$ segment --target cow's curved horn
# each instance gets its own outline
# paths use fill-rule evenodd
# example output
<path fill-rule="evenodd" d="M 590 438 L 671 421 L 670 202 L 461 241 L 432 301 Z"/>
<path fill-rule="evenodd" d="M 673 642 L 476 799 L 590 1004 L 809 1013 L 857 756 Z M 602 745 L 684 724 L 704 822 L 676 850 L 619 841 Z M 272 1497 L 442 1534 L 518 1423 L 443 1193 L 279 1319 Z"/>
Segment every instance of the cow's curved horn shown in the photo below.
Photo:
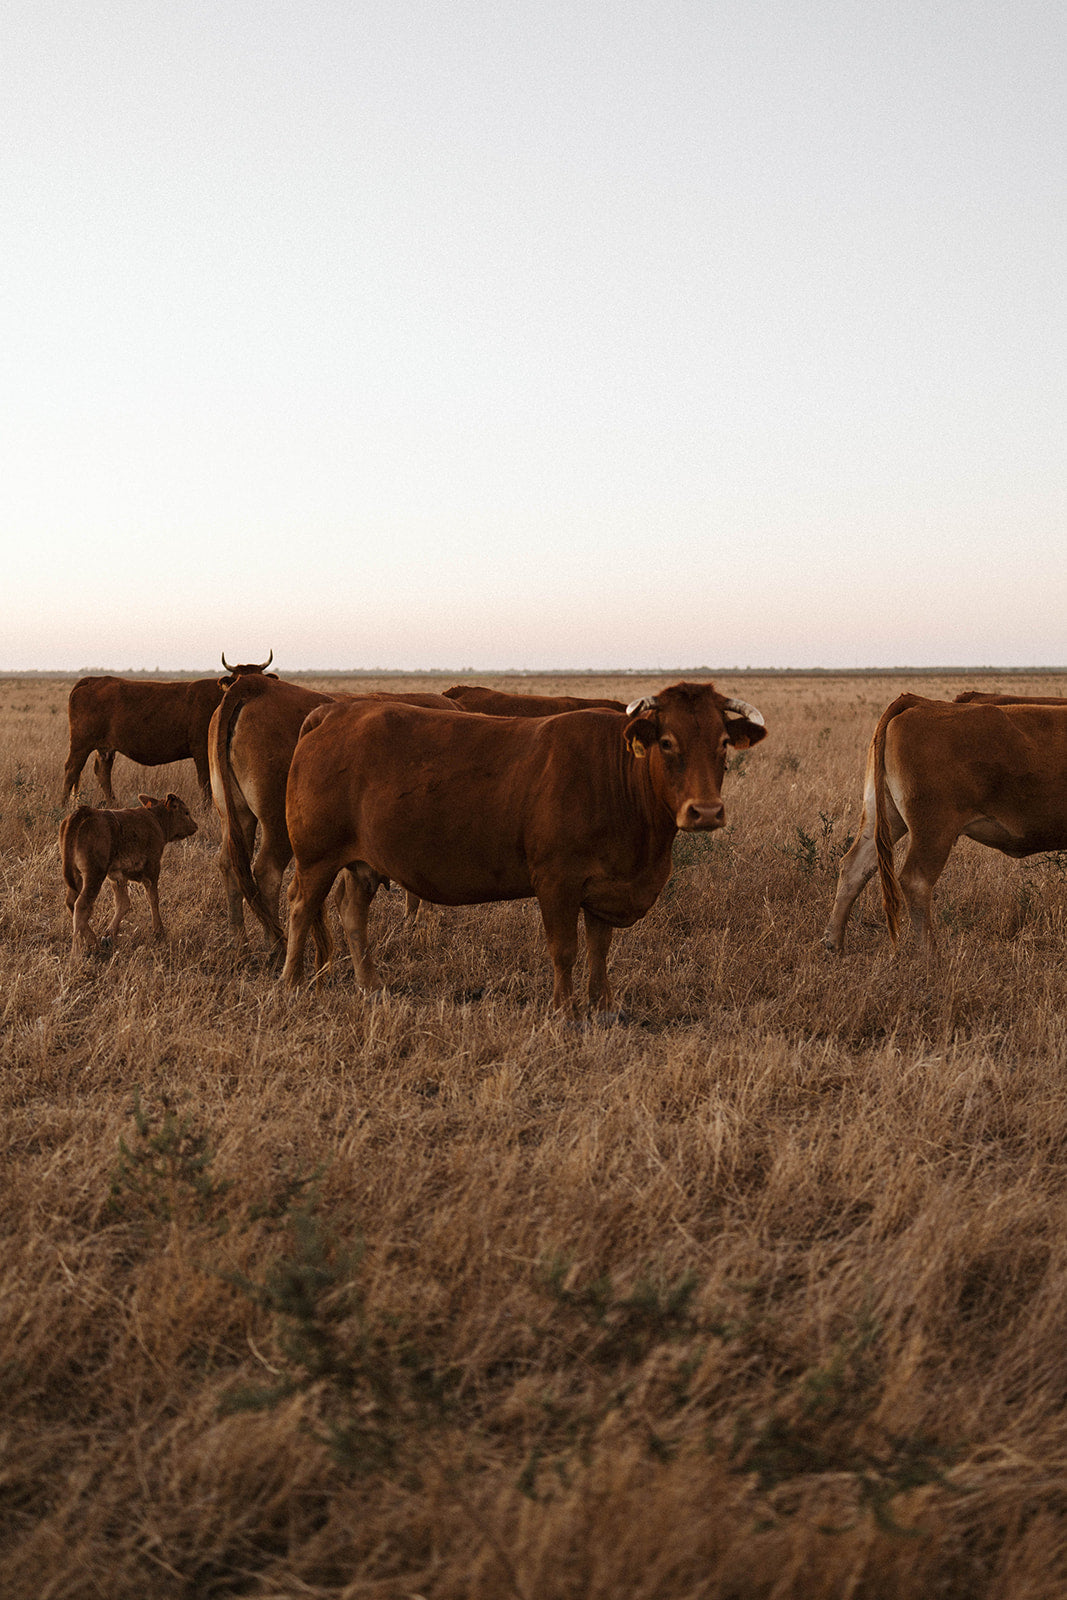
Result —
<path fill-rule="evenodd" d="M 227 671 L 232 671 L 233 669 L 230 665 L 226 660 L 224 652 L 223 651 L 221 658 L 222 664 Z"/>
<path fill-rule="evenodd" d="M 646 696 L 638 699 L 627 706 L 626 711 L 627 716 L 633 716 L 641 712 L 660 709 L 655 696 Z"/>
<path fill-rule="evenodd" d="M 261 671 L 266 671 L 267 667 L 269 667 L 273 659 L 273 650 L 271 649 L 269 656 L 259 669 Z"/>
<path fill-rule="evenodd" d="M 724 710 L 728 713 L 743 717 L 757 726 L 765 727 L 765 719 L 758 709 L 750 704 L 739 699 L 726 699 Z"/>

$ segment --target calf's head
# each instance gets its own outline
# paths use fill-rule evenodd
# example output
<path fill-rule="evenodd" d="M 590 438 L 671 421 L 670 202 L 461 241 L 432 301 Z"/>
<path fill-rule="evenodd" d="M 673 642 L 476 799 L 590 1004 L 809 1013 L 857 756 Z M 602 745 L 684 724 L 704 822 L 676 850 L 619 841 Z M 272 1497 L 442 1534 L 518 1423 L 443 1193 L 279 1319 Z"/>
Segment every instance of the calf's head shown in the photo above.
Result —
<path fill-rule="evenodd" d="M 688 831 L 709 831 L 723 826 L 725 819 L 721 790 L 729 748 L 744 749 L 759 742 L 767 733 L 762 713 L 746 702 L 721 695 L 711 685 L 681 682 L 627 706 L 626 742 L 635 758 L 648 760 L 650 780 L 658 799 L 672 812 L 677 828 Z"/>
<path fill-rule="evenodd" d="M 142 806 L 149 810 L 162 827 L 165 837 L 169 841 L 190 837 L 197 831 L 198 825 L 191 815 L 184 801 L 177 794 L 169 793 L 165 800 L 161 801 L 151 796 L 142 794 L 138 797 Z"/>

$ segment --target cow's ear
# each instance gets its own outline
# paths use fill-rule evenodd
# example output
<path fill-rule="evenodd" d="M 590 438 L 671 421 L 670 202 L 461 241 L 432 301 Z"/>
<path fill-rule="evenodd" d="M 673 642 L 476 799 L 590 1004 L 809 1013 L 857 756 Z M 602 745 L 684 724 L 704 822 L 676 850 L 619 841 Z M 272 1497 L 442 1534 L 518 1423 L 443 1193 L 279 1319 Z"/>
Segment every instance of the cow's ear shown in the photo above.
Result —
<path fill-rule="evenodd" d="M 638 716 L 628 723 L 624 730 L 624 736 L 627 747 L 636 760 L 644 759 L 657 737 L 657 728 L 655 722 L 645 716 Z"/>
<path fill-rule="evenodd" d="M 753 722 L 746 718 L 727 717 L 725 723 L 728 741 L 735 749 L 743 750 L 759 742 L 766 736 L 767 730 L 765 726 Z"/>
<path fill-rule="evenodd" d="M 172 792 L 167 795 L 165 803 L 167 807 L 173 809 L 182 807 L 183 803 L 180 797 L 176 794 Z"/>
<path fill-rule="evenodd" d="M 157 808 L 161 803 L 156 798 L 145 794 L 140 794 L 138 797 L 141 805 L 147 808 Z"/>
<path fill-rule="evenodd" d="M 264 673 L 263 676 L 277 681 L 279 677 L 278 673 L 271 672 L 269 673 Z"/>

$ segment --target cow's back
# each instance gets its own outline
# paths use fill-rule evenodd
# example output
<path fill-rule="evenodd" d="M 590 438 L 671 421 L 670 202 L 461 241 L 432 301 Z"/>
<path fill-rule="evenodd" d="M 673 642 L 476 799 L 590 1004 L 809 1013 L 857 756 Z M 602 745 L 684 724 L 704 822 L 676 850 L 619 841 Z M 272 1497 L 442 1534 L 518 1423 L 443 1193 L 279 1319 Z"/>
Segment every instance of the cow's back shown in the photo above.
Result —
<path fill-rule="evenodd" d="M 68 707 L 72 735 L 94 747 L 113 750 L 142 765 L 158 765 L 206 754 L 207 732 L 211 717 L 223 694 L 216 679 L 164 682 L 126 680 L 115 676 L 80 679 L 71 691 Z"/>
<path fill-rule="evenodd" d="M 225 727 L 229 765 L 237 784 L 257 816 L 275 796 L 283 807 L 285 784 L 294 748 L 305 717 L 315 708 L 332 703 L 334 696 L 280 680 L 244 676 L 227 691 L 224 704 L 218 709 L 221 720 L 231 713 Z"/>
<path fill-rule="evenodd" d="M 552 859 L 562 872 L 571 870 L 561 858 L 590 850 L 591 829 L 600 839 L 613 833 L 608 809 L 622 759 L 624 717 L 609 711 L 576 712 L 545 719 L 480 717 L 368 701 L 330 708 L 299 740 L 290 771 L 286 818 L 297 858 L 330 857 L 340 869 L 354 853 L 380 873 L 425 899 L 447 904 L 523 897 L 533 892 L 532 878 Z"/>
<path fill-rule="evenodd" d="M 592 709 L 625 710 L 624 703 L 615 700 L 564 696 L 512 693 L 475 685 L 455 685 L 444 692 L 444 698 L 466 711 L 491 716 L 541 717 Z"/>

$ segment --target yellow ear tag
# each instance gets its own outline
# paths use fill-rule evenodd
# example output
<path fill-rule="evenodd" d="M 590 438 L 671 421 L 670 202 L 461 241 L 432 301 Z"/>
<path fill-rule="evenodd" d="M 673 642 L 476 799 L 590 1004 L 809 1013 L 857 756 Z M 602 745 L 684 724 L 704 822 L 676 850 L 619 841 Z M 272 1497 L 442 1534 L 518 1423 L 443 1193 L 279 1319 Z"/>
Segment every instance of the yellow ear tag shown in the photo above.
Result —
<path fill-rule="evenodd" d="M 648 747 L 638 738 L 634 737 L 629 742 L 629 747 L 631 752 L 635 759 L 640 760 L 646 758 L 648 751 Z"/>

